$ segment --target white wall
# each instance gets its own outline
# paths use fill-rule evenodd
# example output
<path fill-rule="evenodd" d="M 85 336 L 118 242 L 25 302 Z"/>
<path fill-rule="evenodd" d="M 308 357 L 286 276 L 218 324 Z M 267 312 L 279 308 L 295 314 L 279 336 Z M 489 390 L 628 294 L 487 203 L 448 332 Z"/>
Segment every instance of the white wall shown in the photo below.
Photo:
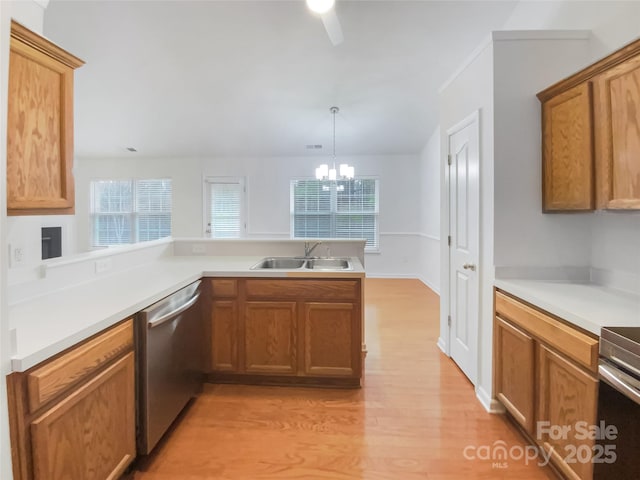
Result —
<path fill-rule="evenodd" d="M 480 264 L 482 276 L 479 337 L 480 353 L 477 392 L 487 405 L 492 386 L 492 323 L 491 292 L 495 265 L 578 265 L 638 272 L 640 235 L 639 216 L 631 214 L 561 215 L 544 215 L 540 213 L 541 204 L 539 107 L 534 93 L 638 37 L 637 20 L 640 16 L 640 2 L 522 2 L 504 29 L 533 28 L 547 29 L 590 28 L 594 32 L 586 50 L 574 45 L 563 52 L 556 50 L 556 44 L 532 46 L 534 51 L 522 50 L 518 43 L 498 45 L 483 52 L 441 94 L 441 127 L 443 131 L 478 106 L 485 108 L 481 117 L 481 171 L 482 198 L 481 211 L 482 239 Z M 441 306 L 441 342 L 449 341 L 446 323 L 448 291 L 445 263 L 448 253 L 443 245 L 442 299 Z M 494 186 L 491 144 L 494 127 L 496 141 Z M 496 94 L 495 126 L 493 125 L 492 94 L 494 85 Z M 493 224 L 493 191 L 495 190 L 495 232 L 485 227 Z M 492 51 L 496 56 L 496 72 L 490 72 Z M 493 85 L 485 84 L 495 74 Z M 443 133 L 441 145 L 446 146 L 446 138 Z M 445 206 L 447 200 L 443 190 L 442 201 Z M 492 257 L 495 243 L 495 263 Z"/>
<path fill-rule="evenodd" d="M 539 267 L 572 266 L 588 266 L 590 261 L 591 214 L 542 214 L 541 141 L 540 103 L 535 94 L 581 67 L 588 59 L 588 35 L 583 39 L 553 40 L 553 34 L 544 33 L 545 39 L 520 40 L 516 38 L 494 41 L 494 52 L 495 192 L 494 266 L 534 266 Z"/>
<path fill-rule="evenodd" d="M 76 183 L 78 249 L 83 250 L 89 247 L 89 218 L 88 205 L 90 180 L 102 178 L 138 178 L 169 177 L 173 179 L 173 236 L 199 237 L 203 234 L 203 177 L 208 176 L 241 176 L 246 178 L 248 195 L 247 204 L 248 238 L 289 238 L 290 223 L 289 208 L 289 182 L 291 178 L 311 176 L 316 166 L 323 161 L 320 157 L 194 159 L 149 159 L 133 157 L 125 159 L 81 159 L 77 162 Z M 368 275 L 418 277 L 419 265 L 415 255 L 419 252 L 420 228 L 419 180 L 420 157 L 408 156 L 341 157 L 340 160 L 355 166 L 357 176 L 374 176 L 380 178 L 380 253 L 367 254 L 366 262 Z"/>
<path fill-rule="evenodd" d="M 10 345 L 7 292 L 7 263 L 8 259 L 5 236 L 6 232 L 6 184 L 6 123 L 7 113 L 8 69 L 10 4 L 0 1 L 0 159 L 0 297 L 0 405 L 3 405 L 0 409 L 0 478 L 12 479 L 11 458 L 11 452 L 9 438 L 8 415 L 6 389 L 5 377 L 10 371 Z"/>
<path fill-rule="evenodd" d="M 442 163 L 440 144 L 440 130 L 438 126 L 433 132 L 422 152 L 420 158 L 420 240 L 420 261 L 419 278 L 436 293 L 440 293 L 440 218 L 441 214 L 440 195 L 440 170 Z"/>
<path fill-rule="evenodd" d="M 640 1 L 562 1 L 550 2 L 522 1 L 516 8 L 511 17 L 505 24 L 504 29 L 530 28 L 535 29 L 591 29 L 592 35 L 586 58 L 567 74 L 572 73 L 614 51 L 639 37 L 638 19 L 640 18 Z M 640 217 L 636 214 L 624 213 L 599 212 L 595 214 L 587 214 L 590 224 L 589 261 L 588 265 L 595 269 L 607 272 L 605 276 L 597 272 L 594 281 L 609 283 L 615 287 L 640 291 L 640 232 Z M 504 265 L 513 260 L 503 257 L 500 263 Z M 547 85 L 553 83 L 562 77 L 551 78 Z M 567 216 L 561 216 L 557 223 L 562 223 Z M 584 243 L 577 247 L 584 250 Z M 564 260 L 560 263 L 566 265 L 568 261 Z M 569 259 L 575 260 L 575 256 L 570 256 Z M 575 223 L 581 220 L 569 220 Z M 587 252 L 580 252 L 581 257 Z"/>
<path fill-rule="evenodd" d="M 43 16 L 48 0 L 37 2 L 29 0 L 20 1 L 0 1 L 0 310 L 0 403 L 3 407 L 0 411 L 0 478 L 9 480 L 13 478 L 12 472 L 7 409 L 5 377 L 10 371 L 9 331 L 7 301 L 7 274 L 8 260 L 7 235 L 6 200 L 6 128 L 8 77 L 8 68 L 10 21 L 12 17 L 33 31 L 41 33 L 43 29 Z"/>
<path fill-rule="evenodd" d="M 474 53 L 470 62 L 459 75 L 455 76 L 441 93 L 439 102 L 442 152 L 446 156 L 448 143 L 447 131 L 475 111 L 479 109 L 480 147 L 480 193 L 481 197 L 480 210 L 480 256 L 478 264 L 478 273 L 480 277 L 479 308 L 480 309 L 478 375 L 477 385 L 485 388 L 484 396 L 489 397 L 491 390 L 491 360 L 486 358 L 486 352 L 491 352 L 492 321 L 486 319 L 492 319 L 492 286 L 494 281 L 493 242 L 493 211 L 494 207 L 493 188 L 493 143 L 494 129 L 493 94 L 493 45 L 487 42 Z M 443 241 L 441 245 L 441 279 L 440 336 L 438 343 L 443 350 L 449 351 L 449 329 L 447 325 L 447 316 L 449 311 L 448 244 Z M 449 230 L 448 226 L 447 169 L 443 168 L 440 176 L 442 213 L 441 220 L 441 238 L 446 238 Z"/>
<path fill-rule="evenodd" d="M 7 217 L 6 239 L 9 247 L 9 265 L 12 270 L 32 266 L 40 262 L 42 253 L 41 244 L 41 228 L 46 227 L 62 227 L 62 255 L 65 256 L 77 252 L 75 223 L 75 215 L 46 215 L 44 216 L 11 216 Z M 15 255 L 18 248 L 22 253 L 22 262 L 18 264 L 15 260 Z"/>
<path fill-rule="evenodd" d="M 621 46 L 633 40 L 639 36 L 638 21 L 640 17 L 640 1 L 576 1 L 572 0 L 558 1 L 522 1 L 517 5 L 512 14 L 503 26 L 504 30 L 545 29 L 587 29 L 592 31 L 590 58 L 583 66 L 610 53 Z"/>
<path fill-rule="evenodd" d="M 639 294 L 640 290 L 640 213 L 622 212 L 597 212 L 593 217 L 591 244 L 591 280 L 596 283 Z"/>
<path fill-rule="evenodd" d="M 63 246 L 62 254 L 67 255 L 76 251 L 75 219 L 73 215 L 61 215 L 59 216 L 13 216 L 7 218 L 5 234 L 6 240 L 10 248 L 9 268 L 20 268 L 36 264 L 41 260 L 41 227 L 62 226 Z M 3 3 L 8 4 L 11 12 L 11 17 L 35 32 L 43 34 L 44 12 L 49 0 L 17 0 Z M 15 249 L 20 249 L 22 253 L 22 261 L 19 267 L 13 263 L 13 254 Z"/>

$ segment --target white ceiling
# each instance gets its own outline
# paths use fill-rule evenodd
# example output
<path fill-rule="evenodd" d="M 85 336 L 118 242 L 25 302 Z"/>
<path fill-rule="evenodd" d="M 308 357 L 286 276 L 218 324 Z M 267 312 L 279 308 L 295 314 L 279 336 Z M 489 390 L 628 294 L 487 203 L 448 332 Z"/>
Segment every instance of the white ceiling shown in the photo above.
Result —
<path fill-rule="evenodd" d="M 132 155 L 124 147 L 134 146 L 143 157 L 327 155 L 331 149 L 332 105 L 337 105 L 337 155 L 414 154 L 421 150 L 438 122 L 437 90 L 491 30 L 500 29 L 518 3 L 510 1 L 337 1 L 336 10 L 345 36 L 344 44 L 333 48 L 319 19 L 308 11 L 303 1 L 82 1 L 52 0 L 45 13 L 44 35 L 87 62 L 75 76 L 75 149 L 78 157 L 106 157 Z M 308 144 L 323 144 L 323 150 L 313 152 L 304 148 Z"/>

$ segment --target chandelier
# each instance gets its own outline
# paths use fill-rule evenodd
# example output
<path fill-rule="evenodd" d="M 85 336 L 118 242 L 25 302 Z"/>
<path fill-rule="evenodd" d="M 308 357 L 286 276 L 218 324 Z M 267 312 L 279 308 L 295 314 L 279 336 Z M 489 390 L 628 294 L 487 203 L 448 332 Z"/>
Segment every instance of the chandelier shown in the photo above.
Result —
<path fill-rule="evenodd" d="M 339 111 L 339 107 L 330 107 L 330 111 L 333 115 L 333 152 L 332 157 L 333 163 L 330 169 L 328 164 L 323 164 L 315 169 L 315 175 L 317 180 L 327 180 L 331 181 L 342 180 L 352 180 L 354 177 L 354 167 L 347 164 L 339 164 L 339 170 L 336 169 L 336 155 L 335 151 L 336 137 L 336 115 Z"/>

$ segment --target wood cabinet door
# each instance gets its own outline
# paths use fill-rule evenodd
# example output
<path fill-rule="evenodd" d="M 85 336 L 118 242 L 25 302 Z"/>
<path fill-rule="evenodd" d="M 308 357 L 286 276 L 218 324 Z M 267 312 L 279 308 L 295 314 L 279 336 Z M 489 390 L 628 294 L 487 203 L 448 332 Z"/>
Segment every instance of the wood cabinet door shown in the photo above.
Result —
<path fill-rule="evenodd" d="M 535 355 L 535 341 L 523 331 L 498 317 L 495 318 L 495 356 L 494 361 L 495 395 L 521 426 L 529 433 L 534 434 L 534 415 Z"/>
<path fill-rule="evenodd" d="M 297 302 L 268 302 L 252 301 L 245 304 L 244 329 L 245 342 L 244 357 L 245 372 L 250 373 L 289 374 L 297 374 Z"/>
<path fill-rule="evenodd" d="M 568 360 L 540 344 L 538 357 L 539 367 L 538 381 L 539 385 L 537 423 L 535 437 L 546 451 L 551 453 L 553 461 L 568 478 L 588 480 L 592 478 L 593 466 L 590 455 L 588 459 L 584 455 L 593 451 L 594 440 L 578 438 L 582 436 L 580 426 L 595 426 L 597 410 L 598 381 Z M 551 434 L 541 431 L 544 426 L 555 429 Z M 561 434 L 558 429 L 565 429 Z"/>
<path fill-rule="evenodd" d="M 215 300 L 212 302 L 211 321 L 211 332 L 212 336 L 211 355 L 210 359 L 212 371 L 238 372 L 238 308 L 237 301 L 233 300 Z"/>
<path fill-rule="evenodd" d="M 70 479 L 101 480 L 118 478 L 136 456 L 135 435 L 135 402 L 134 353 L 130 352 L 35 420 L 31 424 L 34 480 L 66 480 Z"/>
<path fill-rule="evenodd" d="M 309 375 L 332 376 L 360 376 L 360 330 L 355 305 L 351 303 L 340 303 L 306 302 L 304 313 L 304 374 Z"/>
<path fill-rule="evenodd" d="M 598 120 L 595 132 L 596 136 L 598 192 L 597 198 L 598 208 L 617 209 L 640 209 L 640 55 L 637 55 L 597 76 L 594 80 L 595 115 Z"/>
<path fill-rule="evenodd" d="M 543 212 L 578 210 L 592 210 L 595 204 L 594 191 L 593 127 L 591 85 L 588 81 L 582 83 L 542 103 L 543 151 Z"/>
<path fill-rule="evenodd" d="M 74 185 L 72 172 L 73 160 L 73 70 L 83 62 L 18 24 L 14 22 L 11 29 L 7 130 L 7 214 L 12 215 L 63 213 L 74 214 Z"/>

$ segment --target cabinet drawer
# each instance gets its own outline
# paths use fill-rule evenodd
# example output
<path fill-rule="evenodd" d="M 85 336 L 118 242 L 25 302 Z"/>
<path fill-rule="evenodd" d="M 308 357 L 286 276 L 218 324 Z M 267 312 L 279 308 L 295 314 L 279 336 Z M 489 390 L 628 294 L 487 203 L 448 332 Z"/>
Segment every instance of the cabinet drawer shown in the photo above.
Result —
<path fill-rule="evenodd" d="M 259 298 L 298 299 L 339 300 L 357 300 L 359 289 L 357 280 L 339 281 L 333 280 L 291 280 L 285 279 L 253 280 L 250 279 L 246 281 L 246 292 L 247 298 Z"/>
<path fill-rule="evenodd" d="M 598 352 L 598 340 L 544 313 L 499 292 L 496 292 L 496 312 L 541 340 L 592 371 L 597 372 Z"/>
<path fill-rule="evenodd" d="M 211 279 L 212 295 L 215 297 L 236 297 L 238 292 L 237 283 L 238 281 L 235 279 Z"/>
<path fill-rule="evenodd" d="M 50 362 L 29 372 L 27 376 L 27 389 L 30 412 L 34 412 L 42 405 L 69 387 L 75 384 L 113 359 L 133 347 L 133 320 L 129 319 L 121 324 L 103 333 L 83 344 L 67 352 Z"/>

